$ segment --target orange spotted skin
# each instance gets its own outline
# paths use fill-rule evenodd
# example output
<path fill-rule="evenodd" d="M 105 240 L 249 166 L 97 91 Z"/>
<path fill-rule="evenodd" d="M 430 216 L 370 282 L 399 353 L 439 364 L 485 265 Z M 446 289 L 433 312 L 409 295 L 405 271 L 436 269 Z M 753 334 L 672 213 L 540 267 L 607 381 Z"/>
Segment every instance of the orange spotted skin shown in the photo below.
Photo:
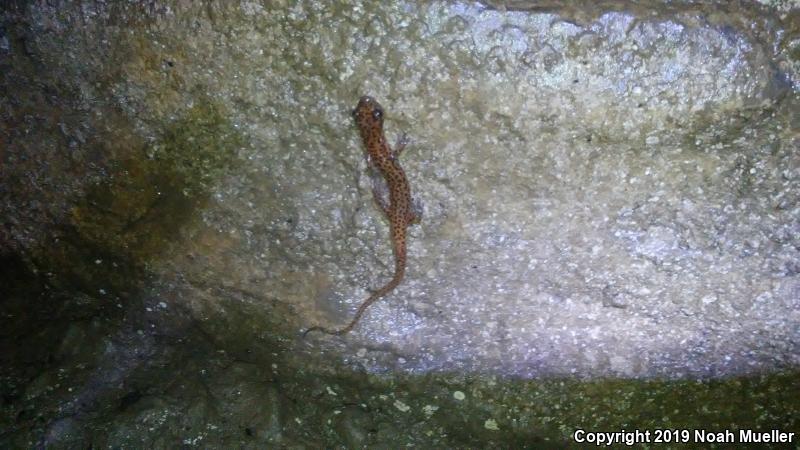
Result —
<path fill-rule="evenodd" d="M 419 217 L 413 210 L 409 183 L 397 157 L 406 144 L 401 141 L 392 149 L 387 142 L 383 130 L 384 111 L 380 104 L 369 96 L 362 96 L 353 112 L 353 116 L 360 132 L 368 157 L 369 163 L 382 174 L 389 189 L 389 201 L 387 205 L 375 192 L 376 201 L 389 219 L 391 237 L 393 245 L 395 264 L 394 276 L 386 285 L 371 294 L 360 306 L 351 322 L 343 328 L 334 330 L 318 326 L 310 327 L 303 335 L 315 330 L 335 335 L 344 335 L 353 329 L 369 306 L 395 289 L 403 279 L 406 266 L 406 239 L 408 226 L 419 221 Z"/>

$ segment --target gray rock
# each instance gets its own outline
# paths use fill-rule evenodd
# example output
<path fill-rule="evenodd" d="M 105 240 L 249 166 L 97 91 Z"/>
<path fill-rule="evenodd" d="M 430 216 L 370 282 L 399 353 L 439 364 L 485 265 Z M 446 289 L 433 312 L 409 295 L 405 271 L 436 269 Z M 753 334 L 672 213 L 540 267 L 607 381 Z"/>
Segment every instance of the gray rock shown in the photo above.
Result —
<path fill-rule="evenodd" d="M 13 368 L 3 372 L 2 446 L 29 447 L 46 440 L 54 445 L 257 447 L 387 446 L 500 447 L 566 443 L 575 424 L 609 430 L 622 424 L 678 426 L 688 414 L 712 424 L 796 427 L 796 404 L 774 402 L 793 379 L 779 374 L 800 364 L 800 190 L 797 4 L 789 3 L 662 2 L 645 7 L 616 1 L 470 3 L 452 2 L 164 2 L 18 2 L 0 11 L 0 259 L 18 262 L 38 289 L 16 291 L 2 307 L 3 355 L 23 367 L 30 348 L 52 348 L 55 359 L 38 349 L 34 375 Z M 399 288 L 371 307 L 353 332 L 343 338 L 299 333 L 310 325 L 345 325 L 363 299 L 392 276 L 388 226 L 373 202 L 371 179 L 349 111 L 364 93 L 375 96 L 386 108 L 388 140 L 407 132 L 412 141 L 400 160 L 424 211 L 422 223 L 410 229 L 408 271 Z M 733 399 L 707 417 L 700 405 L 741 391 L 738 380 L 709 385 L 678 380 L 773 373 L 746 386 L 759 408 L 742 413 Z M 677 379 L 598 385 L 576 379 Z M 466 392 L 467 402 L 452 403 L 452 391 Z"/>

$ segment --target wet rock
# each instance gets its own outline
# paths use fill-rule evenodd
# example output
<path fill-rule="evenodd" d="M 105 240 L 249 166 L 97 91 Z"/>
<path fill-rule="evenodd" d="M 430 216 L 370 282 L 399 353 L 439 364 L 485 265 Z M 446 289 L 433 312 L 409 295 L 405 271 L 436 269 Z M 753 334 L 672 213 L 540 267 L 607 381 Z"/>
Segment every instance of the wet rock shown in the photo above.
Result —
<path fill-rule="evenodd" d="M 622 426 L 797 427 L 796 378 L 780 372 L 799 366 L 799 304 L 798 42 L 797 7 L 792 3 L 665 2 L 642 6 L 615 1 L 466 3 L 168 2 L 16 3 L 0 11 L 0 261 L 13 261 L 24 278 L 3 274 L 0 345 L 3 405 L 0 446 L 190 447 L 314 447 L 359 446 L 523 447 L 541 443 L 564 446 L 576 425 L 612 430 Z M 387 226 L 371 199 L 371 180 L 348 111 L 362 94 L 374 94 L 385 107 L 388 140 L 406 131 L 413 140 L 400 160 L 424 209 L 423 222 L 410 230 L 408 272 L 397 290 L 371 307 L 351 335 L 299 337 L 310 324 L 344 324 L 369 292 L 389 279 L 392 259 Z"/>
<path fill-rule="evenodd" d="M 336 410 L 333 427 L 338 436 L 345 445 L 349 448 L 362 448 L 368 443 L 369 435 L 376 432 L 376 427 L 369 413 L 359 406 L 354 405 L 345 407 L 340 410 Z"/>

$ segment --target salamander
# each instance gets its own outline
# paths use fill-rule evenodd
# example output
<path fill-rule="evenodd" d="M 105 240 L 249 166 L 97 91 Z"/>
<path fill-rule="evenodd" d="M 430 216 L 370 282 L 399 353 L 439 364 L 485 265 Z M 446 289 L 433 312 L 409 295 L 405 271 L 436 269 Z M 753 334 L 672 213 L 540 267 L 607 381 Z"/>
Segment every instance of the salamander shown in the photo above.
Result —
<path fill-rule="evenodd" d="M 352 113 L 361 136 L 367 155 L 368 164 L 379 172 L 385 180 L 389 193 L 388 203 L 379 193 L 377 187 L 373 187 L 373 195 L 376 202 L 389 220 L 395 265 L 393 278 L 381 288 L 373 292 L 359 307 L 350 323 L 343 328 L 331 329 L 320 326 L 313 326 L 305 331 L 304 336 L 313 331 L 317 331 L 334 335 L 344 335 L 354 328 L 368 307 L 394 290 L 401 282 L 405 274 L 407 259 L 407 229 L 411 224 L 420 223 L 420 214 L 412 201 L 409 183 L 405 173 L 399 163 L 398 158 L 408 142 L 404 134 L 392 149 L 387 142 L 383 129 L 384 111 L 380 104 L 370 96 L 362 96 Z"/>

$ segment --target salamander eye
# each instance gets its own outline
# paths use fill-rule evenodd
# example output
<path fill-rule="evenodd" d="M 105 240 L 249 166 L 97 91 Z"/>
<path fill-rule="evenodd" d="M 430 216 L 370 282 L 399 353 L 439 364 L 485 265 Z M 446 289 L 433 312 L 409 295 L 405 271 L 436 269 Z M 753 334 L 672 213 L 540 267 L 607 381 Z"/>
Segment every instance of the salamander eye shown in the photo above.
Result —
<path fill-rule="evenodd" d="M 355 117 L 357 115 L 357 111 L 356 109 L 352 109 L 350 113 L 351 115 L 351 116 Z"/>
<path fill-rule="evenodd" d="M 374 109 L 376 110 L 373 110 L 372 115 L 375 120 L 380 120 L 382 117 L 382 110 L 378 109 Z"/>

